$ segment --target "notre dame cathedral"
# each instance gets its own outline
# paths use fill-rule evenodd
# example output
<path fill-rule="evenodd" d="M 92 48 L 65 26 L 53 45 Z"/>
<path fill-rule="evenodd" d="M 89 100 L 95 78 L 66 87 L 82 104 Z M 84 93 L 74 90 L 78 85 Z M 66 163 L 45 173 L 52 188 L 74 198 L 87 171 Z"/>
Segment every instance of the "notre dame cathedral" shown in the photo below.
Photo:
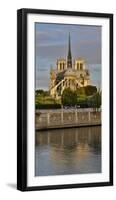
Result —
<path fill-rule="evenodd" d="M 77 88 L 82 87 L 89 85 L 90 85 L 90 76 L 89 72 L 86 68 L 86 64 L 84 59 L 82 58 L 78 58 L 74 60 L 72 60 L 71 45 L 70 37 L 70 33 L 69 32 L 68 47 L 68 52 L 67 59 L 61 58 L 57 60 L 56 65 L 56 69 L 51 69 L 50 72 L 50 94 L 53 98 L 60 99 L 64 89 L 66 88 L 70 88 L 71 90 L 75 91 Z"/>

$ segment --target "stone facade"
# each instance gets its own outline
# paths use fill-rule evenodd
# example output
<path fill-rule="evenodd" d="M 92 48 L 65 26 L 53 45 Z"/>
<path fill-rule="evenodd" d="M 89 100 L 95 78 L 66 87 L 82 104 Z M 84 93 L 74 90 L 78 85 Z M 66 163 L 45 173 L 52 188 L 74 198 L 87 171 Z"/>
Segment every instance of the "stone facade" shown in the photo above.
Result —
<path fill-rule="evenodd" d="M 78 58 L 73 61 L 72 60 L 71 50 L 70 39 L 70 33 L 69 36 L 68 53 L 67 59 L 61 58 L 57 60 L 56 65 L 56 69 L 52 69 L 51 67 L 50 74 L 50 95 L 54 98 L 58 99 L 61 98 L 62 93 L 65 88 L 69 88 L 73 90 L 74 92 L 77 88 L 81 87 L 86 86 L 90 84 L 90 76 L 89 72 L 86 68 L 86 63 L 84 59 L 82 58 Z"/>

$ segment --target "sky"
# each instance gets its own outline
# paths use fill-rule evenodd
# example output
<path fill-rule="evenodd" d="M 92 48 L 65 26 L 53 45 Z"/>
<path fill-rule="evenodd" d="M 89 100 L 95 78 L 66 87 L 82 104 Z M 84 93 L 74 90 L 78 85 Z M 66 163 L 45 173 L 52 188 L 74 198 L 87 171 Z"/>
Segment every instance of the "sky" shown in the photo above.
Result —
<path fill-rule="evenodd" d="M 56 60 L 59 58 L 67 58 L 68 50 L 68 43 L 69 31 L 70 33 L 71 41 L 71 45 L 72 59 L 79 58 L 77 57 L 82 57 L 86 60 L 87 64 L 87 69 L 91 70 L 90 71 L 91 80 L 92 84 L 98 86 L 96 87 L 101 87 L 101 27 L 99 26 L 78 25 L 62 24 L 40 23 L 39 23 L 36 23 L 35 28 L 35 46 L 36 54 L 35 52 L 36 66 L 36 89 L 40 89 L 48 90 L 49 87 L 50 75 L 49 76 L 51 65 L 55 70 L 56 66 Z"/>

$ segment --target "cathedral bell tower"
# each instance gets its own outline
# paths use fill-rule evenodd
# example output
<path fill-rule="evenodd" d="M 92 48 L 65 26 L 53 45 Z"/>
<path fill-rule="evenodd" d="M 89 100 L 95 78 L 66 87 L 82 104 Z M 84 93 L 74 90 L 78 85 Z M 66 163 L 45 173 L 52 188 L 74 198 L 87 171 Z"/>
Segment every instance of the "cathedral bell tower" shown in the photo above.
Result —
<path fill-rule="evenodd" d="M 72 60 L 71 49 L 70 38 L 70 34 L 69 32 L 69 37 L 68 46 L 68 50 L 67 63 L 67 68 L 72 68 Z"/>

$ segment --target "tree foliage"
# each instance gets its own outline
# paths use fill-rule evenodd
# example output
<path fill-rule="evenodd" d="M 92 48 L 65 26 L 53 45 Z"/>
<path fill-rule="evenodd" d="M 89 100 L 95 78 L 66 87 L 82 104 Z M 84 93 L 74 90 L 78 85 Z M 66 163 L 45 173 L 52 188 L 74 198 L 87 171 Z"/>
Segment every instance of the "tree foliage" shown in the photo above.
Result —
<path fill-rule="evenodd" d="M 85 96 L 85 88 L 83 87 L 81 87 L 76 90 L 77 96 Z"/>
<path fill-rule="evenodd" d="M 41 89 L 38 90 L 37 89 L 35 94 L 38 96 L 39 95 L 44 96 L 48 96 L 49 94 L 49 92 L 47 91 L 45 91 Z"/>
<path fill-rule="evenodd" d="M 95 93 L 92 97 L 88 99 L 88 105 L 91 105 L 91 107 L 98 108 L 100 108 L 101 104 L 101 94 L 97 92 L 98 93 Z"/>
<path fill-rule="evenodd" d="M 85 90 L 85 94 L 88 96 L 90 96 L 96 93 L 97 91 L 97 90 L 96 86 L 88 85 L 85 87 L 84 86 Z"/>
<path fill-rule="evenodd" d="M 88 85 L 87 86 L 78 88 L 77 91 L 77 95 L 80 96 L 78 95 L 90 96 L 96 93 L 97 91 L 97 90 L 96 86 Z"/>
<path fill-rule="evenodd" d="M 71 90 L 70 88 L 66 88 L 63 92 L 61 99 L 62 105 L 69 106 L 75 106 L 77 103 L 77 93 L 76 92 Z"/>

